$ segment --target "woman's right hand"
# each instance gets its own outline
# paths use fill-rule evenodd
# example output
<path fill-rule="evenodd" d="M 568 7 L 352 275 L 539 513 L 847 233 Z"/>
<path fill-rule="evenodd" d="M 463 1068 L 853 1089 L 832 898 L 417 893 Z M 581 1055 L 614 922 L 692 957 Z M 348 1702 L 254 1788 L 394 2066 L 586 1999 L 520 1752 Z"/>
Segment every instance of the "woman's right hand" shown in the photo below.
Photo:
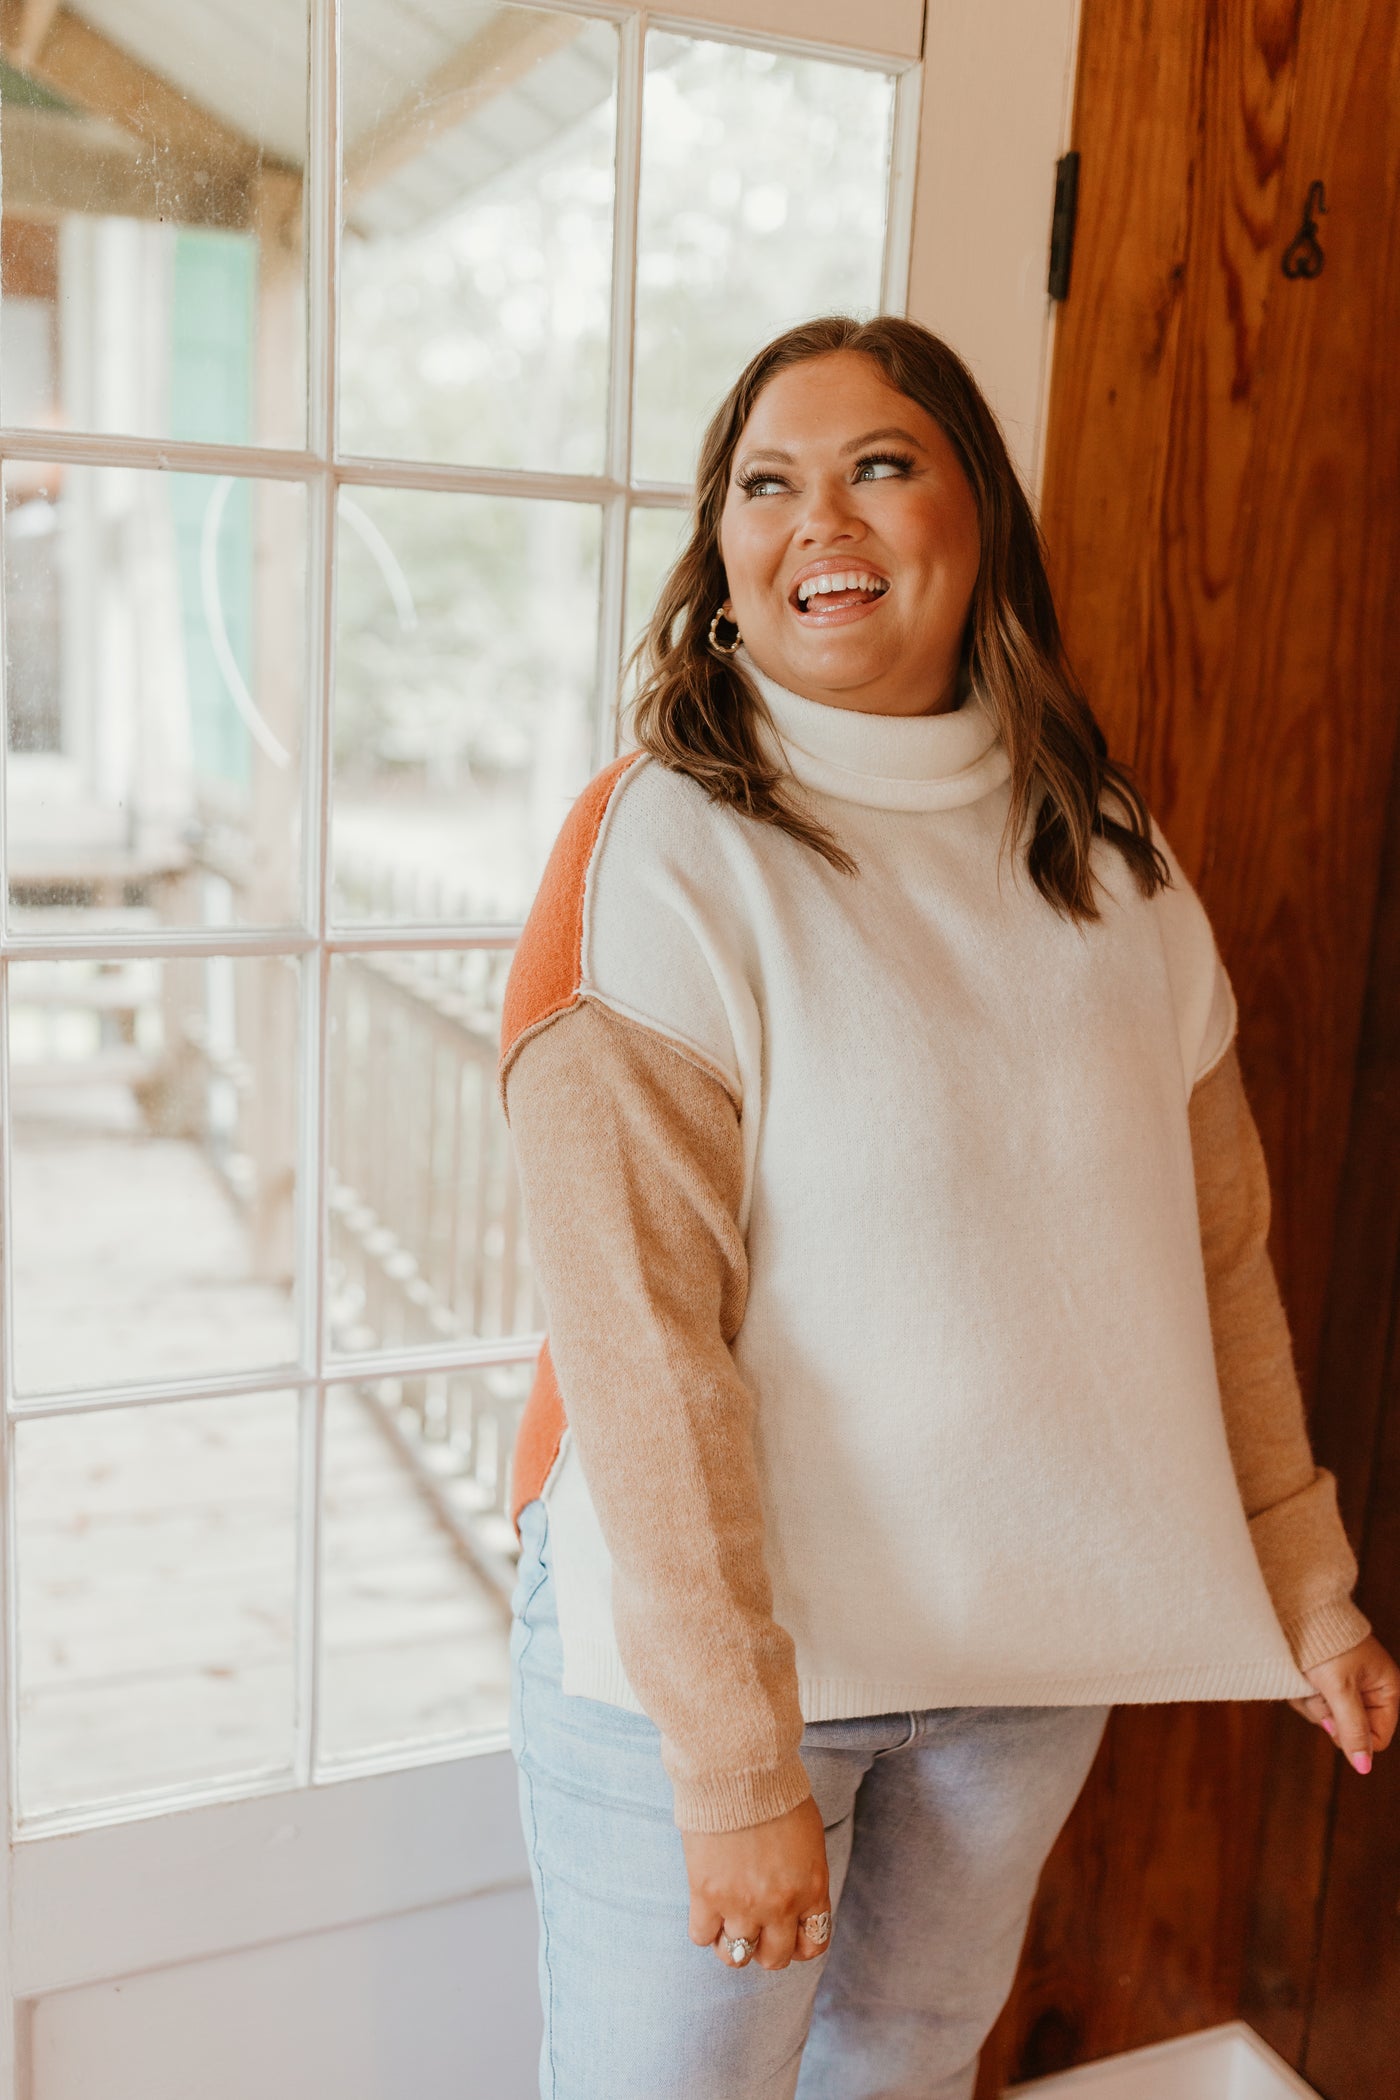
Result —
<path fill-rule="evenodd" d="M 691 1895 L 690 1937 L 697 1946 L 713 1946 L 724 1965 L 734 1967 L 719 1935 L 758 1941 L 754 1959 L 767 1970 L 781 1970 L 794 1960 L 811 1960 L 826 1950 L 799 1930 L 799 1919 L 831 1908 L 823 1818 L 811 1795 L 782 1816 L 727 1833 L 682 1832 Z"/>

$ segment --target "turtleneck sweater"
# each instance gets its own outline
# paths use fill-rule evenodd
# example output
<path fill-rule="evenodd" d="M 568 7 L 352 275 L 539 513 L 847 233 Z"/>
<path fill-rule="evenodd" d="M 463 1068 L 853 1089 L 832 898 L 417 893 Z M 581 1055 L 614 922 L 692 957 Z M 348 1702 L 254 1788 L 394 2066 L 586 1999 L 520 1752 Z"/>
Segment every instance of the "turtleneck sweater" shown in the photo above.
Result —
<path fill-rule="evenodd" d="M 780 687 L 740 656 L 767 709 L 759 734 L 792 793 L 855 859 L 852 876 L 785 832 L 712 801 L 689 776 L 631 751 L 591 781 L 562 828 L 511 968 L 500 1075 L 549 1335 L 514 1456 L 514 1506 L 544 1496 L 568 1692 L 652 1715 L 684 1828 L 733 1829 L 785 1811 L 809 1792 L 799 1749 L 804 1721 L 955 1705 L 1120 1703 L 1306 1695 L 1305 1670 L 1366 1634 L 1331 1474 L 1314 1464 L 1267 1243 L 1268 1183 L 1235 1052 L 1236 1007 L 1205 911 L 1156 826 L 1173 881 L 1148 900 L 1109 841 L 1093 844 L 1101 919 L 1078 925 L 1055 911 L 1030 882 L 1023 838 L 1007 839 L 1010 760 L 980 693 L 943 712 L 891 717 L 820 704 Z"/>

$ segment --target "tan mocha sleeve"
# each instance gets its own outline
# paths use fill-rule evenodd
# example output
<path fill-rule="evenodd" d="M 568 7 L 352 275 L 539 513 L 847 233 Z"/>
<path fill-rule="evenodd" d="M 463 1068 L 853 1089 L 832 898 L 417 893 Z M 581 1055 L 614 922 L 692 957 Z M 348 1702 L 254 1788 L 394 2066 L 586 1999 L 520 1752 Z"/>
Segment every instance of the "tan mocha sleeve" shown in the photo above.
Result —
<path fill-rule="evenodd" d="M 723 1081 L 653 1030 L 585 998 L 526 1041 L 509 1070 L 506 1099 L 530 1239 L 566 1414 L 612 1563 L 614 1624 L 621 1660 L 639 1700 L 658 1727 L 681 1829 L 717 1831 L 746 1827 L 787 1811 L 811 1793 L 797 1747 L 802 1733 L 793 1642 L 773 1618 L 753 1434 L 753 1401 L 728 1347 L 742 1320 L 749 1272 L 737 1215 L 744 1173 L 738 1111 Z"/>
<path fill-rule="evenodd" d="M 1234 1044 L 1190 1095 L 1189 1113 L 1206 1280 L 1225 1426 L 1242 1499 L 1262 1573 L 1294 1659 L 1302 1671 L 1346 1650 L 1371 1632 L 1371 1624 L 1350 1598 L 1359 1571 L 1338 1511 L 1335 1475 L 1314 1463 L 1287 1322 L 1267 1244 L 1272 1201 L 1264 1155 Z"/>

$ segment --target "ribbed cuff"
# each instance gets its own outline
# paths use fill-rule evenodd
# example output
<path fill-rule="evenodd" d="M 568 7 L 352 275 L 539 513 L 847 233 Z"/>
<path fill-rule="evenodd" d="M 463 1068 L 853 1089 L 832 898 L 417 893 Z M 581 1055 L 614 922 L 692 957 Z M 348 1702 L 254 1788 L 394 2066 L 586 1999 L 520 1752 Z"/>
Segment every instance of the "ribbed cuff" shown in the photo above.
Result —
<path fill-rule="evenodd" d="M 1343 1653 L 1367 1637 L 1373 1631 L 1371 1623 L 1348 1596 L 1313 1608 L 1281 1623 L 1298 1668 L 1304 1672 Z"/>
<path fill-rule="evenodd" d="M 784 1814 L 810 1796 L 811 1788 L 800 1757 L 794 1750 L 775 1765 L 718 1773 L 687 1781 L 673 1780 L 676 1823 L 680 1830 L 716 1834 L 746 1828 Z"/>

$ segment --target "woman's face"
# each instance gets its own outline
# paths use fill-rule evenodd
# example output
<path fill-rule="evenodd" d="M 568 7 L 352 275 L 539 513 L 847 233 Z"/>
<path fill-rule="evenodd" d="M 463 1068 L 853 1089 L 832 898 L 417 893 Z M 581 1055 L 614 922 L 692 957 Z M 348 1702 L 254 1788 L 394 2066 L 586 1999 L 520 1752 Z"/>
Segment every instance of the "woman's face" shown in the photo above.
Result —
<path fill-rule="evenodd" d="M 871 357 L 842 350 L 789 368 L 771 380 L 760 395 L 736 446 L 720 526 L 720 548 L 730 590 L 726 605 L 758 667 L 780 684 L 810 699 L 858 711 L 888 714 L 928 713 L 952 704 L 963 636 L 981 553 L 975 497 L 952 444 L 928 412 L 891 386 Z M 828 578 L 840 588 L 814 589 Z"/>

